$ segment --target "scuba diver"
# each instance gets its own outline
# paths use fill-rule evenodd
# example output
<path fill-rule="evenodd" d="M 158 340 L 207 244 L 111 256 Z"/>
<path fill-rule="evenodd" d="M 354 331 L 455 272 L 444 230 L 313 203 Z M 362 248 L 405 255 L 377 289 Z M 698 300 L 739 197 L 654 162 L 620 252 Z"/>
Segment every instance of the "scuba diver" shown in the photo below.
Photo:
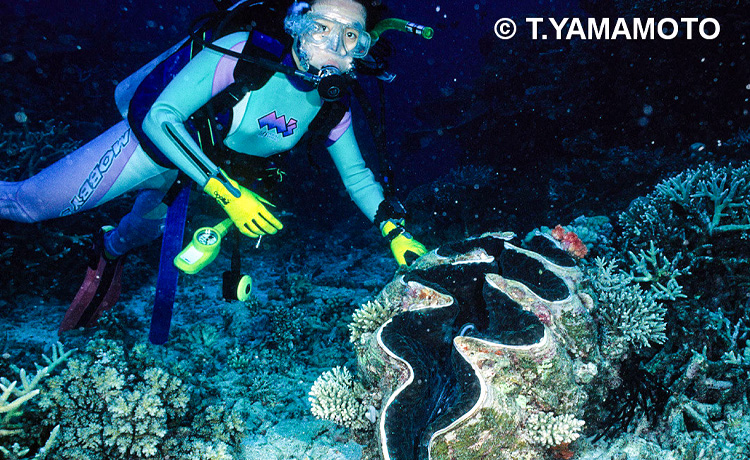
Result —
<path fill-rule="evenodd" d="M 20 182 L 0 182 L 0 218 L 20 222 L 37 222 L 92 209 L 130 191 L 139 191 L 131 211 L 114 227 L 103 227 L 95 242 L 96 257 L 91 261 L 86 279 L 64 318 L 60 331 L 95 324 L 99 317 L 117 301 L 124 254 L 161 236 L 176 184 L 192 181 L 221 206 L 240 233 L 251 238 L 274 234 L 283 228 L 268 200 L 235 181 L 225 169 L 221 151 L 264 158 L 292 149 L 308 130 L 324 131 L 325 145 L 352 200 L 388 241 L 394 257 L 401 266 L 427 252 L 425 248 L 406 231 L 403 208 L 394 200 L 386 200 L 382 188 L 364 162 L 356 140 L 346 98 L 341 98 L 342 86 L 355 70 L 356 61 L 366 57 L 373 40 L 366 28 L 369 6 L 366 0 L 315 0 L 310 4 L 298 2 L 282 12 L 285 37 L 271 37 L 257 30 L 231 32 L 213 41 L 193 39 L 192 46 L 203 45 L 150 100 L 133 91 L 126 114 L 128 118 L 34 176 Z M 200 113 L 221 111 L 210 104 L 218 99 L 228 106 L 229 120 L 222 124 Z M 140 112 L 135 101 L 149 100 Z"/>

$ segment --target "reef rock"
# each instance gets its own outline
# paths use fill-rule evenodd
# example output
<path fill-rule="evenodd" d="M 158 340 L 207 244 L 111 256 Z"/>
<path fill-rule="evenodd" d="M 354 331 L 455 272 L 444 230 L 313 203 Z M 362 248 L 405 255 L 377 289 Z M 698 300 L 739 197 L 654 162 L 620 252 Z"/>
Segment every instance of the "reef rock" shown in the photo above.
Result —
<path fill-rule="evenodd" d="M 582 276 L 570 256 L 543 237 L 535 238 L 527 249 L 513 244 L 513 233 L 491 233 L 436 249 L 396 276 L 377 296 L 376 302 L 395 313 L 374 331 L 357 335 L 358 376 L 379 410 L 375 424 L 379 455 L 385 460 L 508 459 L 543 459 L 555 449 L 563 459 L 570 443 L 579 436 L 584 422 L 580 420 L 587 397 L 586 386 L 594 379 L 601 363 L 595 325 L 590 314 L 594 301 L 576 288 Z"/>

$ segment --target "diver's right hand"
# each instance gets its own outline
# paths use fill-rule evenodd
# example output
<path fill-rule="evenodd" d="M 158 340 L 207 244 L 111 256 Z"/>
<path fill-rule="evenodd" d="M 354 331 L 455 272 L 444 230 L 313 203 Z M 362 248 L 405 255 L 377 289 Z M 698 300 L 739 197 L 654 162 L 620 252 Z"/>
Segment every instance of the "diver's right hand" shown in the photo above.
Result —
<path fill-rule="evenodd" d="M 260 196 L 240 185 L 235 181 L 227 176 L 222 172 L 214 176 L 210 177 L 204 188 L 205 193 L 215 198 L 235 224 L 241 233 L 252 238 L 256 238 L 262 235 L 274 234 L 283 228 L 282 223 L 270 213 L 265 205 L 276 207 Z"/>

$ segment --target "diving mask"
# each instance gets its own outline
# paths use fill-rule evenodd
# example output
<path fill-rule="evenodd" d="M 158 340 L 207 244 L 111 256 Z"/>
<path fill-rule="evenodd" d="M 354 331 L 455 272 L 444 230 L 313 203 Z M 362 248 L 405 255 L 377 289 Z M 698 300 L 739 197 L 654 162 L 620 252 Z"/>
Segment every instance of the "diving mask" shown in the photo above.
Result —
<path fill-rule="evenodd" d="M 330 53 L 337 57 L 350 59 L 361 58 L 367 55 L 371 44 L 371 38 L 361 23 L 339 14 L 336 10 L 325 5 L 317 6 L 315 11 L 296 9 L 291 9 L 285 21 L 285 28 L 295 39 L 294 47 L 299 59 L 305 68 L 310 66 L 310 52 L 316 49 Z M 341 69 L 346 72 L 352 69 Z"/>
<path fill-rule="evenodd" d="M 304 18 L 306 19 L 297 38 L 301 44 L 308 44 L 317 48 L 330 51 L 338 55 L 356 58 L 363 58 L 369 50 L 371 40 L 369 35 L 361 24 L 342 22 L 331 14 L 308 13 Z"/>

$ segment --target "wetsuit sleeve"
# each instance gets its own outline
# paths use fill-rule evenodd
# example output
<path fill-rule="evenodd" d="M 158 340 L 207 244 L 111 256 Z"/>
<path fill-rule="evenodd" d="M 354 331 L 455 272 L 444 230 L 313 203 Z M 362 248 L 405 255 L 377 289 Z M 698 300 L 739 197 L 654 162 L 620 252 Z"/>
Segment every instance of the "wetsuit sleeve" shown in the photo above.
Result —
<path fill-rule="evenodd" d="M 202 152 L 198 144 L 191 136 L 185 126 L 185 122 L 192 114 L 233 81 L 233 73 L 237 60 L 214 50 L 204 49 L 197 54 L 174 78 L 161 93 L 145 117 L 143 124 L 143 130 L 159 150 L 176 166 L 203 188 L 209 177 L 216 174 L 219 168 L 215 163 Z M 241 32 L 228 35 L 215 42 L 221 47 L 240 51 L 248 37 L 247 33 Z"/>
<path fill-rule="evenodd" d="M 349 195 L 362 212 L 373 222 L 379 205 L 384 199 L 383 191 L 381 185 L 377 183 L 371 170 L 367 168 L 363 159 L 351 125 L 351 113 L 348 111 L 341 123 L 329 135 L 329 142 L 333 141 L 327 148 L 337 168 Z"/>

